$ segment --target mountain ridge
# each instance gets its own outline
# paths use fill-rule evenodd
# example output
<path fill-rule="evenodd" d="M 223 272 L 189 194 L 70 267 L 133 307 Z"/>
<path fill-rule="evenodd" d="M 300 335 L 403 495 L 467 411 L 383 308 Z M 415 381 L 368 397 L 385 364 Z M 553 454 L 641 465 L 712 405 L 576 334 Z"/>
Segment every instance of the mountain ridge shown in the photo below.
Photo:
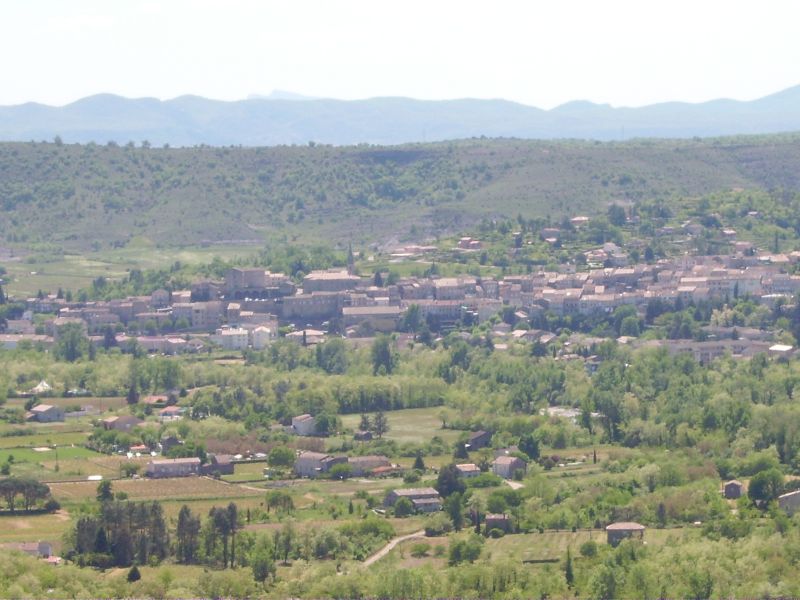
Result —
<path fill-rule="evenodd" d="M 0 141 L 50 140 L 59 135 L 66 142 L 85 143 L 126 142 L 148 140 L 151 144 L 180 146 L 209 145 L 271 146 L 316 143 L 336 145 L 372 144 L 394 145 L 424 141 L 444 141 L 479 137 L 535 139 L 585 139 L 605 141 L 635 138 L 688 138 L 800 131 L 800 85 L 753 100 L 743 101 L 722 98 L 699 103 L 665 102 L 639 107 L 619 107 L 582 100 L 571 101 L 547 110 L 504 99 L 419 100 L 405 97 L 380 97 L 357 100 L 342 100 L 308 97 L 281 91 L 265 96 L 233 101 L 214 100 L 194 95 L 184 95 L 168 100 L 146 97 L 133 99 L 106 93 L 88 96 L 60 107 L 31 103 L 0 107 Z"/>

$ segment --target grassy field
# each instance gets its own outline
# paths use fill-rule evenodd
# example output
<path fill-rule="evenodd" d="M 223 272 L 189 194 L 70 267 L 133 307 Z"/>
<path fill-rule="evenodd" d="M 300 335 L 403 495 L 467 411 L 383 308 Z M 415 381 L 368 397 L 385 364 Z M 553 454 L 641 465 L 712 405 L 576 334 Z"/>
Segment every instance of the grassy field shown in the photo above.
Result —
<path fill-rule="evenodd" d="M 450 443 L 454 442 L 463 432 L 441 428 L 442 422 L 439 416 L 442 412 L 451 415 L 451 410 L 444 407 L 431 407 L 433 408 L 408 409 L 386 412 L 389 430 L 383 437 L 401 443 L 424 443 L 430 441 L 431 437 L 438 436 Z M 357 430 L 361 417 L 357 414 L 341 416 L 342 424 L 345 429 Z"/>
<path fill-rule="evenodd" d="M 31 448 L 13 448 L 0 450 L 0 463 L 8 462 L 9 457 L 13 457 L 13 463 L 28 462 L 36 463 L 44 461 L 55 461 L 56 452 L 59 460 L 84 459 L 98 458 L 104 455 L 80 446 L 71 446 L 54 449 L 46 446 Z"/>
<path fill-rule="evenodd" d="M 61 408 L 90 406 L 99 411 L 105 412 L 121 408 L 125 406 L 126 402 L 124 397 L 48 397 L 40 399 L 40 403 L 61 407 Z M 6 402 L 5 406 L 11 408 L 23 408 L 28 398 L 11 398 Z"/>
<path fill-rule="evenodd" d="M 0 543 L 48 541 L 58 543 L 70 525 L 70 517 L 66 511 L 62 510 L 52 514 L 37 514 L 27 515 L 23 513 L 12 515 L 3 512 L 0 518 Z"/>
<path fill-rule="evenodd" d="M 56 444 L 60 447 L 65 446 L 78 445 L 84 443 L 88 436 L 88 432 L 82 427 L 74 431 L 56 431 L 45 433 L 36 433 L 29 435 L 12 435 L 0 437 L 0 448 L 38 447 Z"/>
<path fill-rule="evenodd" d="M 176 262 L 192 265 L 210 263 L 217 257 L 226 261 L 254 254 L 261 247 L 249 246 L 214 246 L 210 247 L 158 248 L 146 242 L 119 249 L 57 256 L 52 259 L 33 254 L 21 259 L 4 262 L 3 266 L 7 269 L 8 292 L 19 297 L 35 295 L 38 290 L 55 290 L 59 288 L 76 290 L 90 286 L 95 278 L 121 279 L 132 269 L 151 269 L 164 268 Z M 71 399 L 81 403 L 85 399 Z"/>
<path fill-rule="evenodd" d="M 186 477 L 180 478 L 153 480 L 144 478 L 119 480 L 113 483 L 114 492 L 125 492 L 131 500 L 149 500 L 190 501 L 196 499 L 226 499 L 262 495 L 259 491 L 203 477 Z M 50 485 L 53 495 L 63 502 L 71 502 L 94 498 L 96 494 L 97 482 L 88 481 L 86 482 L 54 483 Z"/>

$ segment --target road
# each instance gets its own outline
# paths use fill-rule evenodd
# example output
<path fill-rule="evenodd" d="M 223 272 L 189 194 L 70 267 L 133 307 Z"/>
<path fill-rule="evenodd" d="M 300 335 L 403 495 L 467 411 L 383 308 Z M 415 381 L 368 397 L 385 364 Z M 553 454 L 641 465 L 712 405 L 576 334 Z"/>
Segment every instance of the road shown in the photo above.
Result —
<path fill-rule="evenodd" d="M 387 555 L 388 553 L 400 543 L 411 539 L 424 538 L 425 534 L 424 529 L 416 532 L 402 536 L 396 537 L 391 540 L 382 548 L 377 552 L 364 560 L 363 565 L 367 567 L 371 565 Z"/>

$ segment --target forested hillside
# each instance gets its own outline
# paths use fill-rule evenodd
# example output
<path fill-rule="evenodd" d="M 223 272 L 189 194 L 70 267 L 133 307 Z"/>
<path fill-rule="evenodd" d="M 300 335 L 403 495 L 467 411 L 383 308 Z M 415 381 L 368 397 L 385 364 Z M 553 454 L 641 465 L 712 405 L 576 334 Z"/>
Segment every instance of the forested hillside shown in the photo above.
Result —
<path fill-rule="evenodd" d="M 176 149 L 127 145 L 68 145 L 60 142 L 0 144 L 0 242 L 29 246 L 49 244 L 66 249 L 98 249 L 124 245 L 137 236 L 162 245 L 196 245 L 205 241 L 297 239 L 387 243 L 394 241 L 463 231 L 484 218 L 545 216 L 557 221 L 564 216 L 605 211 L 609 203 L 696 196 L 733 188 L 796 192 L 800 187 L 800 145 L 796 135 L 700 140 L 639 141 L 612 143 L 482 140 L 390 147 L 336 147 L 316 145 L 266 148 L 202 147 Z"/>

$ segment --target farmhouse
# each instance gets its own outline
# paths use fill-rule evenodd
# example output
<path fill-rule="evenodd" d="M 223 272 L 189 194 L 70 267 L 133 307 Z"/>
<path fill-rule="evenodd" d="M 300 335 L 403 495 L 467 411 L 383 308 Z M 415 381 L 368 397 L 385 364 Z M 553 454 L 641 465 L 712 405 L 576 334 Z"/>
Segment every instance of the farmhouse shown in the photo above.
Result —
<path fill-rule="evenodd" d="M 470 451 L 488 447 L 491 442 L 492 434 L 493 433 L 481 430 L 480 431 L 472 432 L 469 436 L 467 441 Z"/>
<path fill-rule="evenodd" d="M 326 454 L 314 452 L 302 452 L 295 461 L 294 470 L 298 476 L 312 478 L 328 472 L 334 465 L 347 463 L 347 457 L 343 456 L 333 456 Z"/>
<path fill-rule="evenodd" d="M 391 467 L 391 463 L 387 457 L 379 455 L 374 455 L 372 456 L 360 456 L 348 458 L 348 464 L 350 464 L 352 468 L 352 474 L 356 476 L 360 476 L 372 474 L 375 469 Z"/>
<path fill-rule="evenodd" d="M 782 495 L 778 497 L 778 506 L 791 516 L 800 508 L 800 490 L 796 490 Z"/>
<path fill-rule="evenodd" d="M 414 505 L 415 501 L 420 504 L 420 501 L 437 500 L 440 508 L 441 502 L 439 494 L 434 488 L 408 488 L 392 490 L 387 495 L 384 501 L 384 506 L 394 506 L 397 501 L 401 498 L 408 498 Z M 420 506 L 426 505 L 421 503 Z"/>
<path fill-rule="evenodd" d="M 493 513 L 487 513 L 485 517 L 485 531 L 489 532 L 496 528 L 506 533 L 511 530 L 511 522 L 510 518 L 507 514 L 501 513 L 497 514 Z"/>
<path fill-rule="evenodd" d="M 495 474 L 505 479 L 512 479 L 517 471 L 522 471 L 523 473 L 526 469 L 526 462 L 518 457 L 512 456 L 498 456 L 492 463 L 492 469 Z"/>
<path fill-rule="evenodd" d="M 160 421 L 170 421 L 180 419 L 185 409 L 176 405 L 172 405 L 174 406 L 169 406 L 162 409 L 158 413 Z"/>
<path fill-rule="evenodd" d="M 625 539 L 632 538 L 643 539 L 645 528 L 643 525 L 633 522 L 620 522 L 611 524 L 606 527 L 608 545 L 616 546 Z"/>
<path fill-rule="evenodd" d="M 481 473 L 480 468 L 476 465 L 472 463 L 466 463 L 464 464 L 457 464 L 456 468 L 459 472 L 464 478 L 470 478 L 479 476 Z"/>
<path fill-rule="evenodd" d="M 223 454 L 209 454 L 208 458 L 209 462 L 201 467 L 202 474 L 209 475 L 229 475 L 234 474 L 234 465 L 232 461 L 233 457 L 231 455 Z"/>
<path fill-rule="evenodd" d="M 33 407 L 26 415 L 26 420 L 36 421 L 41 423 L 56 422 L 60 422 L 64 421 L 64 410 L 60 407 L 44 404 L 40 404 Z"/>
<path fill-rule="evenodd" d="M 34 557 L 41 558 L 50 558 L 53 554 L 53 550 L 51 542 L 41 542 L 6 543 L 0 545 L 0 548 L 7 550 L 19 551 Z"/>
<path fill-rule="evenodd" d="M 127 415 L 122 416 L 113 416 L 102 420 L 102 426 L 107 430 L 114 430 L 127 432 L 145 422 L 136 417 Z"/>
<path fill-rule="evenodd" d="M 314 417 L 308 414 L 304 414 L 292 418 L 291 428 L 294 434 L 301 436 L 313 436 L 316 431 L 316 423 Z"/>
<path fill-rule="evenodd" d="M 156 478 L 184 477 L 199 474 L 201 470 L 201 462 L 199 458 L 195 457 L 189 458 L 161 459 L 148 462 L 145 473 L 147 477 Z"/>
<path fill-rule="evenodd" d="M 740 481 L 732 480 L 725 483 L 723 487 L 723 494 L 724 498 L 729 499 L 736 499 L 741 497 L 743 489 L 743 485 Z"/>

